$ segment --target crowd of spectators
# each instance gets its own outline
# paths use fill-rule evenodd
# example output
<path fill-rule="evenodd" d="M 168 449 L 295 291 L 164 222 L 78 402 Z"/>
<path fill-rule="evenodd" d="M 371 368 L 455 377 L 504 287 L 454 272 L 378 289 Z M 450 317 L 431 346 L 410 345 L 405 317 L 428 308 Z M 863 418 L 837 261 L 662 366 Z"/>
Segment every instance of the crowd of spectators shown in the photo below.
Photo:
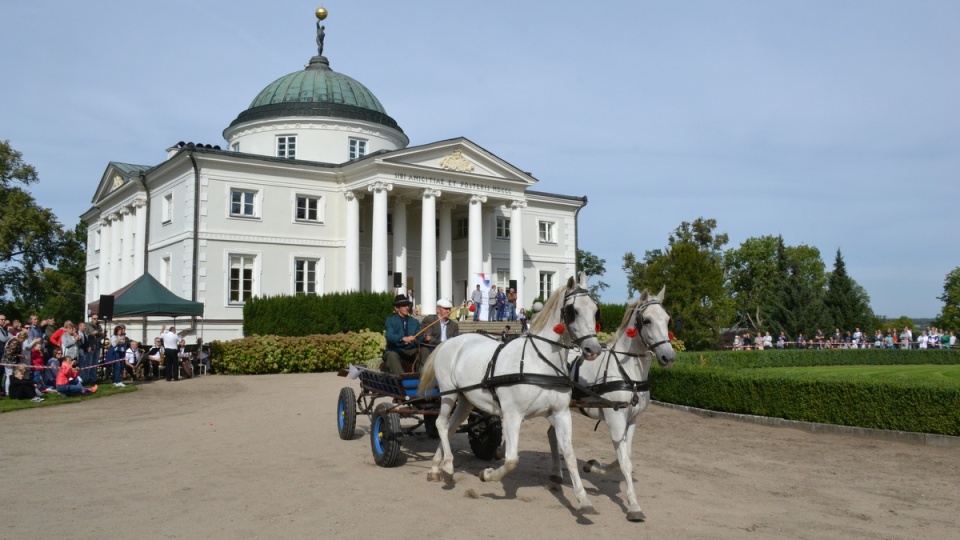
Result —
<path fill-rule="evenodd" d="M 64 396 L 89 394 L 98 391 L 97 381 L 111 379 L 115 387 L 124 387 L 124 377 L 131 381 L 159 379 L 160 367 L 164 363 L 166 380 L 179 380 L 181 374 L 189 378 L 201 364 L 209 371 L 209 357 L 202 349 L 202 340 L 198 339 L 196 349 L 189 352 L 185 342 L 171 327 L 155 339 L 153 347 L 145 351 L 138 342 L 128 338 L 125 325 L 117 323 L 108 335 L 96 314 L 89 321 L 76 324 L 69 320 L 58 326 L 53 318 L 41 319 L 36 315 L 31 315 L 25 325 L 18 320 L 9 320 L 0 313 L 0 362 L 3 366 L 3 384 L 0 388 L 0 396 L 37 401 L 43 401 L 46 394 L 52 391 Z"/>
<path fill-rule="evenodd" d="M 832 334 L 827 335 L 820 328 L 813 336 L 807 337 L 801 332 L 793 339 L 782 332 L 774 338 L 769 331 L 752 337 L 750 332 L 735 334 L 730 348 L 734 350 L 803 349 L 860 349 L 871 348 L 894 349 L 940 349 L 957 348 L 957 339 L 954 332 L 930 326 L 915 335 L 911 327 L 904 327 L 899 333 L 895 328 L 877 329 L 871 334 L 862 331 L 859 327 L 852 331 L 843 332 L 837 327 Z"/>

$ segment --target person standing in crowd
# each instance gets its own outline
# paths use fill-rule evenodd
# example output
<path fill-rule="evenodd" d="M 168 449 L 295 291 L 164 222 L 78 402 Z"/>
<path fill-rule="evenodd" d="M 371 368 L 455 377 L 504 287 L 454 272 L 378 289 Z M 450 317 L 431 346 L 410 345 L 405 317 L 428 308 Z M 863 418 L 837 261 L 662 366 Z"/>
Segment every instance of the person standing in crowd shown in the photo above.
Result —
<path fill-rule="evenodd" d="M 29 333 L 26 329 L 16 335 L 11 337 L 7 342 L 4 349 L 3 360 L 5 364 L 4 369 L 5 373 L 4 392 L 8 396 L 10 392 L 10 382 L 14 372 L 14 364 L 26 364 L 23 348 L 24 342 L 28 339 Z"/>
<path fill-rule="evenodd" d="M 421 326 L 428 328 L 424 333 L 424 344 L 435 346 L 449 339 L 459 335 L 459 326 L 457 322 L 450 319 L 450 315 L 452 310 L 452 304 L 449 300 L 441 298 L 437 302 L 436 308 L 437 314 L 425 316 Z"/>
<path fill-rule="evenodd" d="M 105 362 L 112 362 L 113 381 L 114 387 L 126 387 L 122 381 L 123 365 L 127 347 L 127 338 L 124 325 L 118 325 L 114 327 L 114 332 L 110 339 L 110 346 L 105 358 Z"/>
<path fill-rule="evenodd" d="M 79 358 L 79 354 L 78 337 L 76 328 L 72 321 L 66 320 L 63 328 L 64 332 L 60 336 L 60 347 L 63 352 L 64 356 L 69 356 L 75 358 Z"/>
<path fill-rule="evenodd" d="M 91 314 L 90 320 L 87 324 L 88 332 L 88 336 L 91 346 L 90 356 L 95 363 L 99 362 L 101 350 L 103 346 L 102 342 L 104 338 L 104 329 L 97 314 Z"/>
<path fill-rule="evenodd" d="M 506 294 L 506 310 L 507 320 L 511 322 L 516 321 L 516 308 L 517 294 L 513 288 L 509 288 L 508 292 Z"/>
<path fill-rule="evenodd" d="M 81 322 L 77 325 L 76 340 L 78 352 L 78 362 L 80 375 L 81 379 L 91 381 L 95 379 L 95 370 L 91 369 L 94 363 L 91 357 L 92 353 L 92 345 L 91 340 L 88 334 L 87 323 Z"/>
<path fill-rule="evenodd" d="M 498 322 L 503 322 L 506 318 L 506 309 L 507 305 L 506 300 L 506 294 L 502 287 L 497 287 L 497 318 Z"/>
<path fill-rule="evenodd" d="M 407 298 L 413 307 L 417 304 L 416 303 L 413 289 L 408 289 L 407 292 Z"/>
<path fill-rule="evenodd" d="M 168 331 L 164 324 L 161 333 L 160 338 L 163 344 L 164 350 L 164 373 L 166 381 L 179 381 L 178 356 L 178 347 L 180 338 L 172 325 Z"/>
<path fill-rule="evenodd" d="M 481 290 L 481 287 L 478 283 L 475 290 L 471 294 L 471 300 L 473 303 L 474 308 L 473 319 L 475 321 L 480 321 L 480 310 L 483 309 L 484 301 L 483 294 Z"/>
<path fill-rule="evenodd" d="M 491 287 L 488 291 L 486 304 L 487 310 L 487 321 L 495 321 L 497 313 L 496 309 L 497 299 L 497 294 L 496 287 Z"/>
<path fill-rule="evenodd" d="M 396 295 L 393 306 L 395 313 L 386 319 L 385 324 L 386 349 L 383 356 L 383 369 L 387 372 L 397 374 L 407 373 L 415 371 L 419 352 L 419 338 L 417 337 L 420 327 L 419 321 L 410 315 L 412 304 L 405 295 Z"/>

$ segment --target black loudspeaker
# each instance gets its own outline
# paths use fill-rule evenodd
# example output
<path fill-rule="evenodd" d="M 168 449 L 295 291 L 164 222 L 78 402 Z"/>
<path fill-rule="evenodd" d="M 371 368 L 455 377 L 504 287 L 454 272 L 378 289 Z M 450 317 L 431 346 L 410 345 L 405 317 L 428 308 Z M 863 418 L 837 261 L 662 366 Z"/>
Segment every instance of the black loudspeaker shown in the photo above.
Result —
<path fill-rule="evenodd" d="M 402 272 L 394 272 L 393 277 L 393 288 L 403 288 L 403 279 Z"/>
<path fill-rule="evenodd" d="M 114 303 L 115 297 L 112 295 L 100 295 L 98 313 L 100 320 L 112 320 L 114 312 Z"/>
<path fill-rule="evenodd" d="M 513 288 L 515 292 L 517 289 L 517 280 L 513 279 L 509 280 L 509 288 Z"/>

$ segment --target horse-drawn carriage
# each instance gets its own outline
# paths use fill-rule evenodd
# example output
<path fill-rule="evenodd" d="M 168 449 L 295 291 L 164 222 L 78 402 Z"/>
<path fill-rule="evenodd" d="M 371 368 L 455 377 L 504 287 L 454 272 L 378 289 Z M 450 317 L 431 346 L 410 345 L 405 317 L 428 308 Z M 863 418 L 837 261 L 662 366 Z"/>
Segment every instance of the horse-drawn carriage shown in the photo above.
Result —
<path fill-rule="evenodd" d="M 337 427 L 341 439 L 348 440 L 354 438 L 357 414 L 370 417 L 370 443 L 375 462 L 381 467 L 392 467 L 399 464 L 401 437 L 411 435 L 422 426 L 427 434 L 436 438 L 435 420 L 440 408 L 439 392 L 436 386 L 418 395 L 420 380 L 418 372 L 398 375 L 364 367 L 355 367 L 360 383 L 359 395 L 349 386 L 341 388 L 337 403 Z M 495 460 L 501 441 L 501 427 L 500 418 L 475 411 L 465 424 L 458 429 L 458 433 L 467 432 L 470 447 L 476 457 L 485 461 Z"/>

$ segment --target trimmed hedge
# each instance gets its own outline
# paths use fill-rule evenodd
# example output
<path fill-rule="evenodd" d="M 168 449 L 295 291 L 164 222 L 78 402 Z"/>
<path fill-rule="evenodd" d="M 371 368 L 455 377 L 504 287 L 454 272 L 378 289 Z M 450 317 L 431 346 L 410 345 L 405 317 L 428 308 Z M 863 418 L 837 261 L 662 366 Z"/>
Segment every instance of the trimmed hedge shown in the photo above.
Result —
<path fill-rule="evenodd" d="M 322 295 L 306 295 L 263 297 L 254 297 L 246 301 L 243 310 L 243 335 L 309 336 L 315 334 L 334 334 L 351 331 L 358 332 L 363 330 L 384 331 L 386 317 L 393 312 L 393 295 L 388 293 L 351 292 Z"/>
<path fill-rule="evenodd" d="M 867 379 L 847 380 L 818 380 L 815 375 L 789 375 L 751 368 L 842 365 L 960 364 L 960 352 L 953 350 L 903 351 L 867 349 L 863 350 L 811 351 L 740 351 L 680 354 L 673 368 L 664 369 L 654 365 L 651 371 L 651 396 L 656 400 L 718 411 L 784 418 L 794 420 L 881 429 L 931 433 L 960 436 L 960 387 L 919 381 L 880 382 Z"/>
<path fill-rule="evenodd" d="M 331 335 L 314 335 L 298 337 L 284 337 L 272 335 L 246 337 L 225 342 L 215 341 L 211 343 L 211 358 L 213 369 L 218 373 L 243 375 L 256 374 L 335 371 L 353 364 L 363 364 L 381 357 L 386 345 L 383 333 L 366 330 L 362 332 Z"/>

